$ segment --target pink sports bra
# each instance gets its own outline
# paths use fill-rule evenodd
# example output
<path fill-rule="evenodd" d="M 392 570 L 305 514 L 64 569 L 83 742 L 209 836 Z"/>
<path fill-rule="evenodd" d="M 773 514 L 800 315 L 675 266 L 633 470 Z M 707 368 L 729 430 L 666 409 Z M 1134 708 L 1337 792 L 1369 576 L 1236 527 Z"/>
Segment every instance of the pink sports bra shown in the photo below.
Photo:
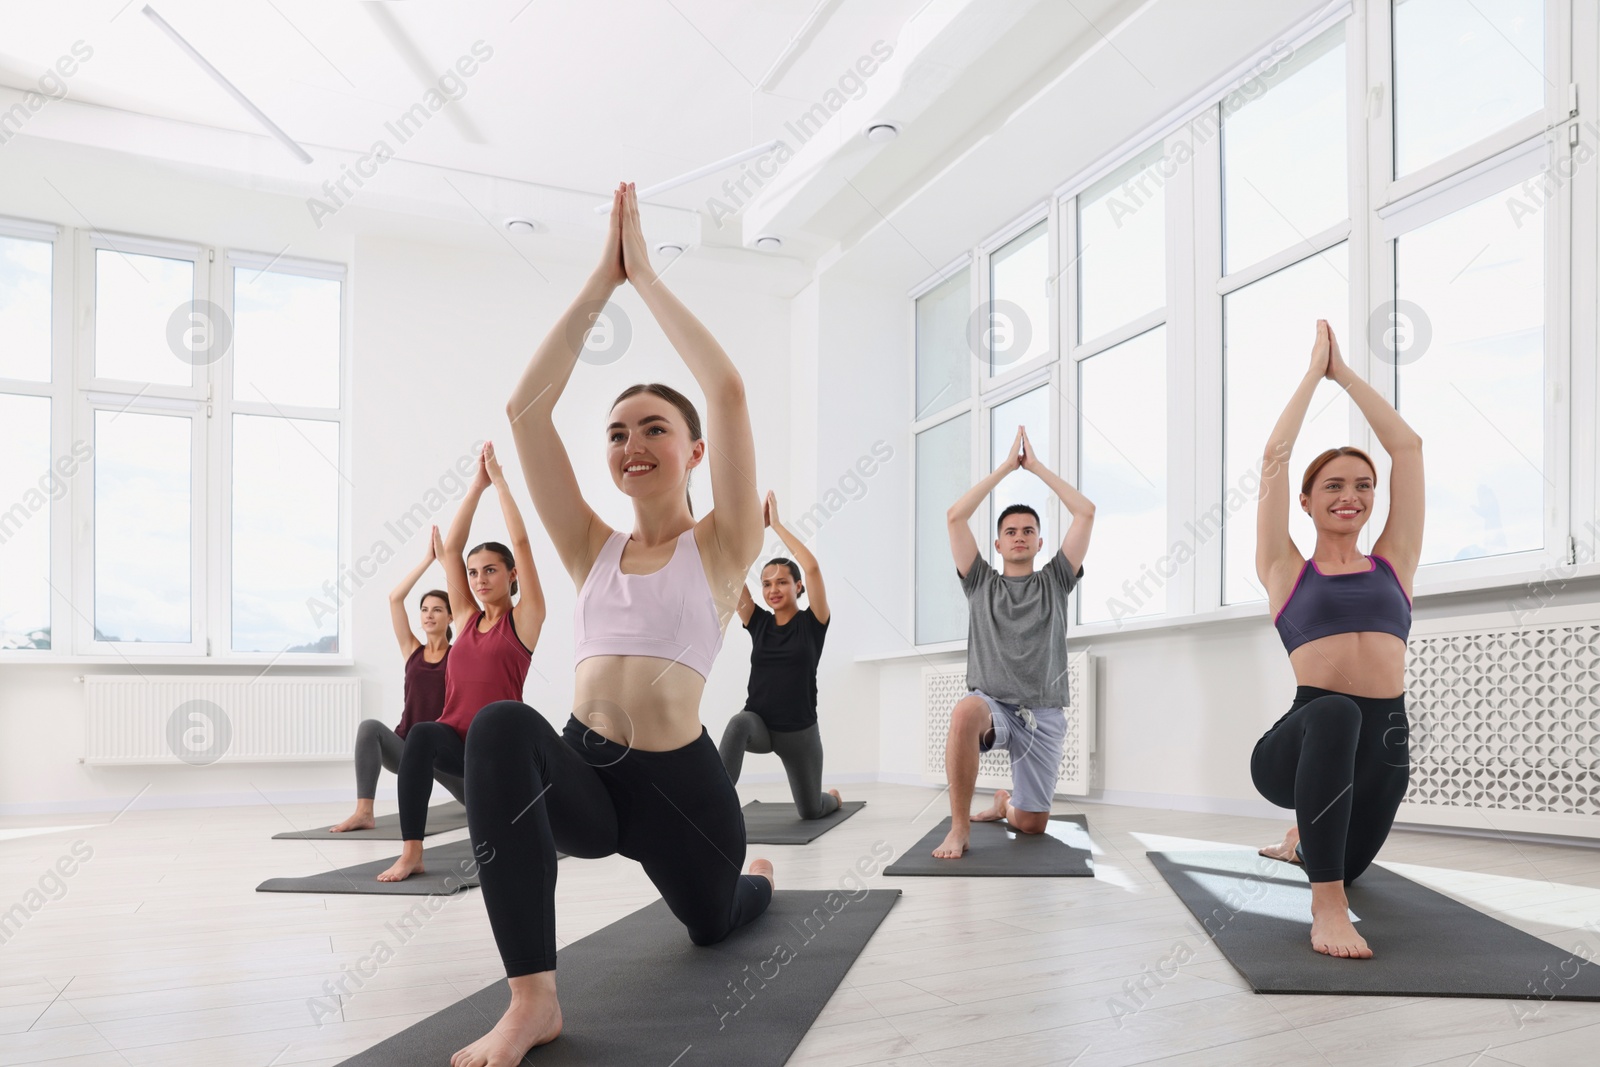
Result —
<path fill-rule="evenodd" d="M 724 638 L 722 626 L 691 528 L 678 537 L 673 554 L 665 566 L 648 574 L 625 574 L 620 569 L 621 554 L 629 535 L 622 531 L 613 531 L 595 560 L 575 603 L 575 662 L 602 655 L 638 655 L 677 661 L 707 677 Z"/>

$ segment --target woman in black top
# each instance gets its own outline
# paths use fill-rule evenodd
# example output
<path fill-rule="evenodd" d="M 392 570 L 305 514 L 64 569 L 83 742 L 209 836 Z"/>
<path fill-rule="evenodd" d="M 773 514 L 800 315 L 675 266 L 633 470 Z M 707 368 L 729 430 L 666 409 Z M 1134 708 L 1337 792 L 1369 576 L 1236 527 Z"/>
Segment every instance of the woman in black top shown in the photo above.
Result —
<path fill-rule="evenodd" d="M 757 606 L 746 589 L 742 590 L 737 611 L 752 640 L 751 667 L 746 707 L 728 723 L 718 750 L 731 780 L 737 784 L 745 752 L 776 753 L 783 763 L 801 819 L 819 819 L 838 809 L 842 799 L 837 789 L 821 792 L 822 750 L 817 722 L 816 670 L 830 617 L 823 580 L 815 556 L 780 522 L 774 493 L 767 493 L 763 521 L 777 533 L 799 563 L 779 557 L 769 561 L 761 572 L 762 592 L 770 611 Z M 796 598 L 808 590 L 803 575 L 809 575 L 810 607 L 799 609 Z"/>

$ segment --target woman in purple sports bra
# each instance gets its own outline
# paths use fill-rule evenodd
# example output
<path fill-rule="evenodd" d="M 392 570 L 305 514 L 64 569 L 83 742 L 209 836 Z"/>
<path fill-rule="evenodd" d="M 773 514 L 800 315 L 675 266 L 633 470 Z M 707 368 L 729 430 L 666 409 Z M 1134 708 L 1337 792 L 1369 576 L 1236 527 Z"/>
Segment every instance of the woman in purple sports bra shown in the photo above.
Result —
<path fill-rule="evenodd" d="M 1257 791 L 1277 806 L 1294 809 L 1298 820 L 1281 843 L 1262 850 L 1262 854 L 1304 866 L 1312 889 L 1312 946 L 1319 952 L 1342 958 L 1369 958 L 1374 953 L 1350 922 L 1345 887 L 1368 867 L 1385 841 L 1409 781 L 1408 724 L 1403 688 L 1406 646 L 1411 620 L 1410 590 L 1422 548 L 1424 489 L 1421 439 L 1391 405 L 1344 363 L 1328 323 L 1319 319 L 1310 367 L 1274 428 L 1265 451 L 1258 512 L 1256 567 L 1299 687 L 1289 710 L 1256 744 L 1250 765 Z M 1311 461 L 1302 481 L 1299 503 L 1316 524 L 1317 540 L 1310 558 L 1303 558 L 1289 534 L 1289 478 L 1286 463 L 1318 384 L 1326 377 L 1348 391 L 1392 460 L 1388 519 L 1369 556 L 1362 556 L 1357 540 L 1372 511 L 1377 477 L 1371 458 L 1354 446 L 1328 450 Z"/>
<path fill-rule="evenodd" d="M 466 739 L 466 806 L 475 853 L 493 855 L 478 868 L 485 905 L 509 981 L 512 1002 L 490 1034 L 454 1054 L 452 1067 L 517 1064 L 532 1046 L 555 1039 L 563 1022 L 556 989 L 555 891 L 557 850 L 585 859 L 618 853 L 638 861 L 696 945 L 713 944 L 766 911 L 773 891 L 772 865 L 758 858 L 742 871 L 746 845 L 739 799 L 698 713 L 704 684 L 763 538 L 762 507 L 755 488 L 755 452 L 743 381 L 725 351 L 652 271 L 631 183 L 617 188 L 601 263 L 537 349 L 506 406 L 533 503 L 578 591 L 574 623 L 576 658 L 574 709 L 561 734 L 534 708 L 510 699 L 487 706 L 474 719 Z M 605 418 L 606 459 L 613 482 L 633 503 L 632 529 L 613 530 L 595 514 L 581 492 L 552 415 L 597 315 L 621 283 L 630 281 L 694 376 L 707 400 L 710 448 L 694 405 L 676 389 L 654 383 L 624 389 Z M 715 509 L 696 521 L 688 492 L 690 475 L 708 462 Z"/>

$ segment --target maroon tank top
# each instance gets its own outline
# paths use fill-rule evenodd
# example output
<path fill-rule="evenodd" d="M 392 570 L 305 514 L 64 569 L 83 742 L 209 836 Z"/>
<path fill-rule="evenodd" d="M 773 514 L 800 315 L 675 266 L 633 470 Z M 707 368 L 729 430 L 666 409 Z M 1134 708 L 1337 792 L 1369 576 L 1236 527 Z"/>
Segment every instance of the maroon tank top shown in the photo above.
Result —
<path fill-rule="evenodd" d="M 404 676 L 404 711 L 395 732 L 402 740 L 410 728 L 414 723 L 436 721 L 444 708 L 447 667 L 450 649 L 447 645 L 444 657 L 436 663 L 429 663 L 424 656 L 427 645 L 419 645 L 406 662 Z"/>
<path fill-rule="evenodd" d="M 514 628 L 512 612 L 508 611 L 486 632 L 479 633 L 478 625 L 483 613 L 479 610 L 452 646 L 446 678 L 444 707 L 438 721 L 451 727 L 464 739 L 473 718 L 486 705 L 503 700 L 521 700 L 524 684 L 531 662 L 532 653 L 521 641 Z"/>

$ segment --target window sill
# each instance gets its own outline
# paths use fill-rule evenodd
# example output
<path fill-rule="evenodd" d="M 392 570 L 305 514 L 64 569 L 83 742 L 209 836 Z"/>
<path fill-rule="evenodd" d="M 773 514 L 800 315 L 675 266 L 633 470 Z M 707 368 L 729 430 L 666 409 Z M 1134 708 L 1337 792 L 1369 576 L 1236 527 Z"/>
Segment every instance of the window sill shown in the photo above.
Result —
<path fill-rule="evenodd" d="M 0 666 L 92 665 L 118 667 L 135 671 L 144 666 L 181 666 L 204 670 L 216 668 L 347 668 L 355 666 L 354 657 L 346 655 L 231 657 L 180 656 L 168 655 L 142 656 L 72 655 L 36 650 L 0 651 Z"/>
<path fill-rule="evenodd" d="M 1557 566 L 1502 575 L 1487 579 L 1480 577 L 1431 580 L 1415 590 L 1415 606 L 1427 606 L 1430 600 L 1468 593 L 1489 594 L 1511 591 L 1505 602 L 1506 612 L 1534 615 L 1549 601 L 1553 592 L 1576 583 L 1589 584 L 1591 592 L 1600 593 L 1600 562 Z M 1068 631 L 1069 641 L 1099 639 L 1126 635 L 1218 627 L 1243 621 L 1267 620 L 1266 604 L 1258 601 L 1179 617 L 1157 616 L 1070 626 Z M 965 639 L 854 657 L 854 663 L 885 662 L 966 652 Z M 1596 606 L 1596 615 L 1600 618 L 1600 605 Z"/>

